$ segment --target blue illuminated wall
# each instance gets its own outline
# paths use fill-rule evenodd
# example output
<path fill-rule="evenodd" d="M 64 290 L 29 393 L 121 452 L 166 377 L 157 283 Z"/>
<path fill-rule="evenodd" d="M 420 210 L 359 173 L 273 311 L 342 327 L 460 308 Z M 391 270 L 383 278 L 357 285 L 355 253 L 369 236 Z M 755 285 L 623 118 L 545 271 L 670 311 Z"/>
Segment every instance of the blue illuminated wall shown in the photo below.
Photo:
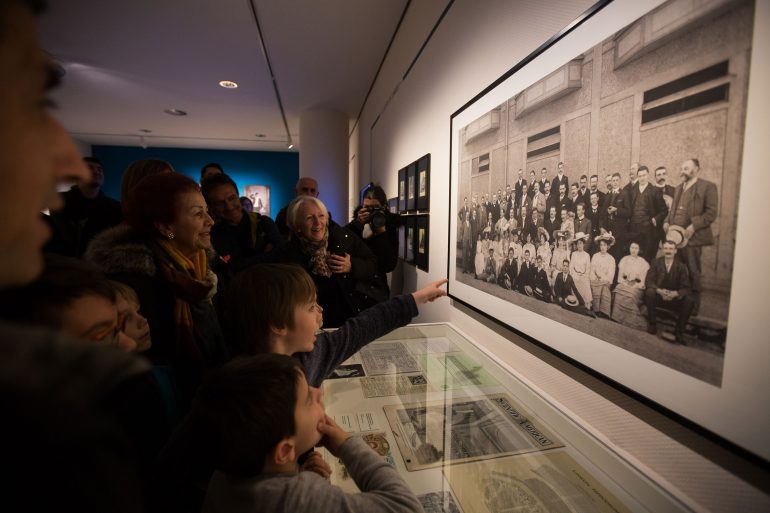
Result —
<path fill-rule="evenodd" d="M 294 197 L 294 188 L 299 175 L 299 154 L 295 152 L 278 152 L 157 148 L 144 149 L 135 147 L 109 146 L 93 145 L 91 154 L 102 161 L 105 171 L 105 181 L 103 192 L 107 195 L 119 200 L 120 196 L 120 183 L 123 170 L 133 161 L 148 158 L 157 158 L 170 162 L 177 171 L 199 181 L 201 168 L 205 163 L 218 162 L 238 185 L 242 194 L 245 185 L 266 185 L 270 187 L 270 216 L 274 218 L 280 209 Z"/>

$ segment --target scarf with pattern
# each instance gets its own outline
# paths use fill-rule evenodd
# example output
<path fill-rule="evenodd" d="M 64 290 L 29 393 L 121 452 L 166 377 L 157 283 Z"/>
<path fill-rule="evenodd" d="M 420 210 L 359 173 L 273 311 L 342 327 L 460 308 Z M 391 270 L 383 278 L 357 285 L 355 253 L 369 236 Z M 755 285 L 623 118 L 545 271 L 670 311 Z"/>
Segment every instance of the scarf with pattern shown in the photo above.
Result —
<path fill-rule="evenodd" d="M 320 241 L 312 241 L 300 233 L 296 234 L 303 254 L 310 257 L 310 261 L 311 273 L 326 277 L 330 277 L 332 273 L 327 264 L 327 259 L 329 255 L 328 247 L 329 230 L 327 226 L 324 236 Z"/>
<path fill-rule="evenodd" d="M 174 319 L 176 327 L 176 340 L 177 352 L 182 358 L 198 361 L 203 359 L 202 353 L 196 342 L 193 327 L 193 319 L 190 305 L 205 300 L 210 301 L 216 289 L 216 279 L 214 273 L 208 270 L 206 250 L 201 249 L 190 259 L 181 253 L 171 242 L 162 239 L 157 241 L 160 248 L 161 263 L 160 268 L 163 277 L 175 296 L 174 313 Z"/>

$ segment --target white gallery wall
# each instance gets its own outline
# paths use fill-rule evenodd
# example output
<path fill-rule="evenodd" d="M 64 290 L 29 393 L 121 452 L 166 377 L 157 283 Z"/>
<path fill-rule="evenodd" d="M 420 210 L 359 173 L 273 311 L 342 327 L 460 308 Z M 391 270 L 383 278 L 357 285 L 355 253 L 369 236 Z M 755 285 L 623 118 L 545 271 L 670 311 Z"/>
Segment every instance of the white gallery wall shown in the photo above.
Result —
<path fill-rule="evenodd" d="M 410 291 L 446 276 L 448 251 L 450 116 L 526 56 L 592 6 L 592 0 L 455 0 L 412 68 L 408 69 L 449 2 L 445 0 L 421 0 L 412 2 L 350 140 L 351 202 L 360 186 L 371 181 L 381 183 L 389 197 L 397 196 L 397 171 L 427 153 L 431 153 L 430 218 L 430 273 L 402 264 L 393 275 L 393 290 Z M 600 440 L 659 482 L 686 505 L 696 511 L 770 510 L 770 497 L 755 484 L 759 481 L 769 482 L 766 472 L 751 484 L 734 474 L 756 475 L 757 469 L 708 440 L 702 438 L 597 380 L 577 370 L 547 352 L 464 307 L 445 300 L 424 307 L 416 322 L 450 321 L 522 379 L 533 386 Z M 753 244 L 757 250 L 747 251 L 742 261 L 735 260 L 734 290 L 743 290 L 757 298 L 740 311 L 729 313 L 746 336 L 770 339 L 770 323 L 761 310 L 770 302 L 770 276 L 765 272 L 763 291 L 751 286 L 752 277 L 762 276 L 762 255 L 770 254 L 768 237 L 752 237 L 751 227 L 742 229 L 741 214 L 751 204 L 765 210 L 748 212 L 742 218 L 766 219 L 770 214 L 769 202 L 761 200 L 770 190 L 768 173 L 751 172 L 750 163 L 765 169 L 770 152 L 766 148 L 744 161 L 737 244 Z M 755 94 L 750 97 L 745 145 L 761 146 L 769 133 L 770 101 Z M 768 2 L 759 0 L 755 23 L 757 44 L 767 45 L 768 12 Z M 768 72 L 768 66 L 752 62 L 752 76 Z M 768 351 L 759 358 L 770 365 Z"/>

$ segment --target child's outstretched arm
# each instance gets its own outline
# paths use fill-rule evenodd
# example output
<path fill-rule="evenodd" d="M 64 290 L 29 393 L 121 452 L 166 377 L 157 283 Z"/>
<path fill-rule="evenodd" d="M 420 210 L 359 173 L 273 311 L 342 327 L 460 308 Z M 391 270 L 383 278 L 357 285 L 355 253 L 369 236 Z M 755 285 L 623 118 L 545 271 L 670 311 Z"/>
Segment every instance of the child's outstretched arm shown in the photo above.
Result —
<path fill-rule="evenodd" d="M 393 330 L 409 323 L 418 313 L 417 305 L 424 304 L 446 295 L 446 291 L 441 288 L 448 280 L 444 279 L 433 282 L 412 294 L 397 296 L 367 309 L 346 321 L 337 331 L 320 333 L 316 340 L 314 349 L 308 353 L 300 353 L 296 355 L 304 365 L 308 382 L 312 386 L 320 386 L 324 379 L 341 363 L 372 341 L 385 335 Z"/>
<path fill-rule="evenodd" d="M 424 304 L 428 302 L 432 302 L 439 298 L 447 295 L 446 291 L 441 287 L 449 281 L 446 279 L 442 279 L 433 282 L 421 289 L 412 293 L 412 295 L 417 305 Z"/>

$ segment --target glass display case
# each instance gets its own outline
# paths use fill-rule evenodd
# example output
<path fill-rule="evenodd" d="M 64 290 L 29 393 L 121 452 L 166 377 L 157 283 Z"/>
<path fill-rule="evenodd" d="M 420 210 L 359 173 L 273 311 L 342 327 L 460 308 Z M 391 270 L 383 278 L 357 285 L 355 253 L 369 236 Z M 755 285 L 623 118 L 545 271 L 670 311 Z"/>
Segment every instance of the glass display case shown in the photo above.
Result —
<path fill-rule="evenodd" d="M 691 511 L 680 501 L 623 459 L 613 448 L 566 416 L 561 410 L 487 355 L 448 323 L 413 325 L 398 329 L 370 344 L 339 367 L 323 386 L 326 411 L 346 430 L 365 439 L 373 449 L 398 470 L 422 502 L 426 512 L 492 513 L 505 511 L 526 512 L 646 512 Z M 352 493 L 358 489 L 340 462 L 327 452 L 323 454 L 333 468 L 332 483 Z"/>

